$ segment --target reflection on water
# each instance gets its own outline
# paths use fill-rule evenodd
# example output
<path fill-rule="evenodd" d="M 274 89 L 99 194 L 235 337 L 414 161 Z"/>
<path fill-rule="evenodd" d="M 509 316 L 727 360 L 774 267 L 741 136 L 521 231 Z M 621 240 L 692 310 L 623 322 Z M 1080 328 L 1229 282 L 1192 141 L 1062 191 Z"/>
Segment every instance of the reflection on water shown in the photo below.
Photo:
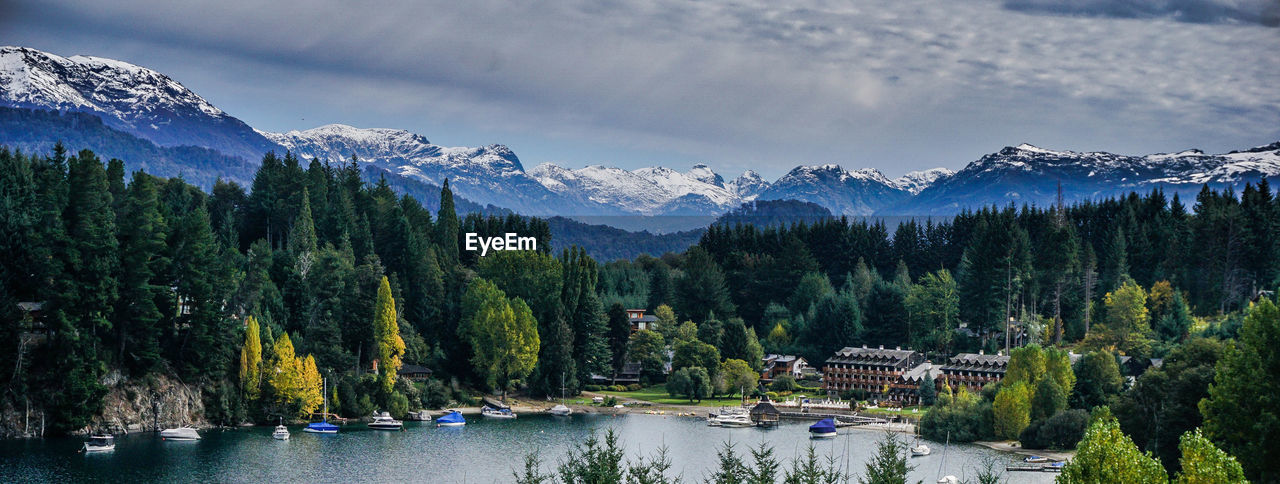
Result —
<path fill-rule="evenodd" d="M 338 435 L 308 434 L 295 427 L 291 440 L 279 441 L 270 438 L 272 427 L 204 432 L 204 440 L 193 442 L 162 441 L 154 434 L 135 434 L 118 438 L 116 452 L 96 455 L 79 454 L 81 439 L 0 442 L 0 482 L 66 482 L 70 481 L 157 482 L 405 482 L 474 483 L 511 482 L 513 470 L 522 467 L 524 454 L 537 451 L 544 461 L 544 472 L 551 471 L 572 444 L 595 432 L 615 428 L 631 459 L 650 454 L 665 445 L 673 462 L 672 472 L 681 474 L 686 482 L 701 482 L 717 464 L 715 452 L 724 442 L 732 441 L 742 453 L 762 442 L 772 446 L 780 459 L 789 459 L 813 444 L 820 456 L 833 458 L 852 471 L 859 474 L 874 451 L 879 432 L 842 429 L 839 437 L 829 440 L 808 440 L 807 423 L 791 421 L 773 429 L 707 427 L 702 419 L 647 415 L 620 416 L 576 415 L 570 418 L 524 416 L 515 420 L 486 420 L 473 416 L 465 427 L 436 427 L 430 423 L 406 422 L 404 432 L 373 431 L 360 424 L 347 425 Z M 984 459 L 996 458 L 1000 468 L 1018 457 L 968 445 L 953 445 L 946 453 L 944 473 L 969 478 Z M 916 467 L 909 481 L 936 482 L 943 459 L 943 444 L 931 443 L 933 454 L 910 460 Z M 1051 482 L 1054 475 L 1042 473 L 1010 473 L 1008 482 Z"/>

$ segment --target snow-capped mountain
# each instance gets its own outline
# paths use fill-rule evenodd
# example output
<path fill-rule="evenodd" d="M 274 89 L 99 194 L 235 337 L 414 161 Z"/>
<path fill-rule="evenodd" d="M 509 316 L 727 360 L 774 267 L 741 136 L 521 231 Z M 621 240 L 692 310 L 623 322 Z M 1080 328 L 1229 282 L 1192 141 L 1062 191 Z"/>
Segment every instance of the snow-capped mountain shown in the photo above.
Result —
<path fill-rule="evenodd" d="M 880 209 L 900 202 L 911 196 L 910 192 L 874 169 L 864 169 L 849 171 L 838 165 L 828 164 L 816 166 L 800 166 L 793 169 L 759 194 L 758 200 L 780 200 L 791 199 L 816 203 L 831 210 L 834 214 L 858 216 L 871 215 Z"/>
<path fill-rule="evenodd" d="M 1094 200 L 1133 191 L 1145 192 L 1157 187 L 1179 195 L 1185 200 L 1192 199 L 1204 184 L 1217 188 L 1229 185 L 1239 188 L 1246 182 L 1255 182 L 1264 177 L 1280 177 L 1280 142 L 1243 151 L 1212 155 L 1194 149 L 1174 153 L 1133 156 L 1101 152 L 1057 151 L 1024 144 L 984 156 L 952 175 L 941 179 L 904 203 L 880 210 L 880 215 L 950 215 L 965 209 L 987 205 L 1032 204 L 1043 206 L 1054 203 L 1060 182 L 1065 201 Z"/>
<path fill-rule="evenodd" d="M 369 163 L 394 173 L 438 185 L 447 179 L 456 194 L 477 202 L 515 209 L 527 214 L 548 215 L 567 210 L 581 209 L 591 213 L 599 212 L 597 208 L 565 203 L 565 198 L 548 189 L 525 172 L 516 154 L 506 146 L 496 145 L 481 147 L 444 147 L 433 144 L 423 136 L 402 130 L 357 128 L 339 124 L 333 124 L 306 130 L 281 133 L 259 132 L 265 137 L 305 159 L 317 158 L 332 163 L 347 163 L 353 156 L 362 163 Z"/>
<path fill-rule="evenodd" d="M 763 179 L 759 174 L 752 170 L 748 170 L 737 178 L 727 184 L 726 187 L 745 201 L 753 200 L 763 191 L 768 188 L 771 184 Z"/>
<path fill-rule="evenodd" d="M 597 165 L 576 169 L 569 169 L 548 163 L 537 166 L 528 173 L 549 190 L 584 204 L 593 203 L 613 207 L 622 212 L 649 215 L 712 215 L 721 213 L 740 204 L 744 199 L 717 174 L 706 165 L 699 164 L 682 173 L 665 167 L 650 167 L 631 171 Z"/>
<path fill-rule="evenodd" d="M 153 142 L 160 146 L 199 146 L 257 162 L 266 151 L 276 147 L 240 120 L 227 114 L 176 81 L 156 71 L 117 60 L 85 56 L 63 57 L 33 49 L 18 47 L 0 47 L 0 106 L 94 113 L 111 127 Z"/>
<path fill-rule="evenodd" d="M 914 195 L 919 193 L 929 186 L 935 183 L 940 179 L 948 177 L 956 173 L 952 170 L 940 167 L 926 170 L 910 172 L 894 180 L 896 185 Z"/>
<path fill-rule="evenodd" d="M 204 183 L 222 177 L 245 182 L 265 152 L 289 150 L 303 157 L 343 163 L 355 155 L 375 177 L 383 171 L 430 186 L 448 179 L 458 196 L 531 215 L 718 215 L 752 200 L 798 200 L 816 203 L 839 215 L 949 215 L 968 208 L 1015 203 L 1052 204 L 1059 182 L 1069 202 L 1161 187 L 1189 199 L 1205 184 L 1219 188 L 1280 175 L 1280 143 L 1215 156 L 1195 150 L 1141 156 L 1051 150 L 1025 144 L 986 155 L 954 173 L 944 168 L 914 172 L 892 180 L 872 168 L 850 171 L 836 165 L 799 166 L 771 184 L 751 170 L 729 181 L 704 164 L 682 172 L 660 166 L 631 170 L 594 165 L 574 170 L 547 163 L 527 172 L 514 152 L 505 146 L 447 147 L 433 144 L 421 135 L 397 129 L 365 129 L 334 125 L 283 133 L 258 132 L 164 74 L 126 62 L 87 56 L 64 57 L 22 47 L 0 47 L 0 145 L 47 151 L 57 140 L 67 141 L 71 149 L 87 148 L 126 159 L 129 169 L 143 168 L 164 176 L 184 175 Z"/>

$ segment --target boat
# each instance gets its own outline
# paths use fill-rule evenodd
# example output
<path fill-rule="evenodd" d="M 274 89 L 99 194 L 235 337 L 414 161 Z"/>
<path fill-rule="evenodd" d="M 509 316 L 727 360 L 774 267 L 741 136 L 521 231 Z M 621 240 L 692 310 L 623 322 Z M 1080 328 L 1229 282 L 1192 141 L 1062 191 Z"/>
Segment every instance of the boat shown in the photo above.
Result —
<path fill-rule="evenodd" d="M 428 422 L 433 420 L 433 419 L 428 410 L 420 410 L 415 412 L 411 412 L 406 416 L 406 420 L 417 421 L 423 421 Z"/>
<path fill-rule="evenodd" d="M 272 434 L 272 437 L 277 440 L 288 440 L 290 437 L 290 433 L 287 427 L 281 424 L 276 426 Z"/>
<path fill-rule="evenodd" d="M 443 427 L 462 426 L 466 424 L 465 419 L 460 412 L 454 410 L 436 419 L 437 427 Z"/>
<path fill-rule="evenodd" d="M 327 400 L 327 378 L 322 381 L 322 394 L 324 397 L 324 410 L 322 422 L 314 422 L 307 425 L 302 431 L 309 433 L 328 434 L 337 434 L 339 427 L 327 422 L 328 411 Z"/>
<path fill-rule="evenodd" d="M 942 454 L 942 458 L 939 467 L 938 474 L 941 474 L 946 465 L 949 446 L 949 433 L 948 431 Z M 958 478 L 953 475 L 946 475 L 936 480 L 937 484 L 958 484 L 959 482 Z"/>
<path fill-rule="evenodd" d="M 192 441 L 202 439 L 196 429 L 188 426 L 184 426 L 182 427 L 165 429 L 160 432 L 160 436 L 165 440 Z"/>
<path fill-rule="evenodd" d="M 1042 471 L 1049 472 L 1062 472 L 1066 462 L 1052 462 L 1050 463 L 1044 464 L 1041 468 Z"/>
<path fill-rule="evenodd" d="M 809 430 L 811 438 L 832 438 L 837 436 L 837 433 L 834 420 L 829 418 L 828 419 L 824 419 L 810 426 Z"/>
<path fill-rule="evenodd" d="M 330 434 L 337 434 L 339 429 L 338 425 L 331 424 L 326 421 L 314 422 L 307 425 L 302 431 L 309 433 Z"/>
<path fill-rule="evenodd" d="M 719 414 L 709 414 L 707 422 L 709 426 L 723 426 L 726 421 L 730 421 L 731 426 L 743 418 L 749 419 L 750 415 L 747 409 L 735 407 L 721 407 Z"/>
<path fill-rule="evenodd" d="M 911 448 L 911 453 L 913 457 L 917 457 L 929 455 L 931 453 L 931 449 L 926 445 L 921 443 Z"/>
<path fill-rule="evenodd" d="M 562 372 L 562 395 L 561 402 L 549 409 L 549 413 L 555 416 L 570 416 L 573 410 L 565 405 L 564 404 L 565 397 L 564 374 Z"/>
<path fill-rule="evenodd" d="M 1024 458 L 1023 461 L 1027 463 L 1046 463 L 1051 460 L 1046 457 L 1033 455 Z"/>
<path fill-rule="evenodd" d="M 114 436 L 107 434 L 90 435 L 90 440 L 85 442 L 82 451 L 86 453 L 109 452 L 114 451 L 115 447 Z"/>
<path fill-rule="evenodd" d="M 368 427 L 372 429 L 383 430 L 403 430 L 403 422 L 400 421 L 393 418 L 386 412 L 382 412 L 378 415 L 373 417 L 373 421 L 368 424 Z"/>
<path fill-rule="evenodd" d="M 481 409 L 482 416 L 489 418 L 509 419 L 513 419 L 518 416 L 508 408 L 495 408 L 486 406 Z"/>
<path fill-rule="evenodd" d="M 750 419 L 748 415 L 727 415 L 719 417 L 719 426 L 727 428 L 736 428 L 751 427 L 755 426 L 755 422 Z"/>

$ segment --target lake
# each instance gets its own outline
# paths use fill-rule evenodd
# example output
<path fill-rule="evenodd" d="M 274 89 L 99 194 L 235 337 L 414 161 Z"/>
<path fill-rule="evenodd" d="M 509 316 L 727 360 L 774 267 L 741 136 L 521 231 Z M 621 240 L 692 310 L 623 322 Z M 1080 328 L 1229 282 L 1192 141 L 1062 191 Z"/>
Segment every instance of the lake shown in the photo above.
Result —
<path fill-rule="evenodd" d="M 830 440 L 809 440 L 806 422 L 785 422 L 773 429 L 708 427 L 703 419 L 640 414 L 620 415 L 576 415 L 568 419 L 530 414 L 515 420 L 497 420 L 469 417 L 466 427 L 437 428 L 431 423 L 407 422 L 404 432 L 372 431 L 359 424 L 349 424 L 337 435 L 308 434 L 293 426 L 290 441 L 277 441 L 270 438 L 271 427 L 202 432 L 204 440 L 192 442 L 162 441 L 155 432 L 117 437 L 117 449 L 111 453 L 86 455 L 77 452 L 84 440 L 72 438 L 0 442 L 0 482 L 388 482 L 485 483 L 513 481 L 512 471 L 523 466 L 523 455 L 537 450 L 543 458 L 543 472 L 551 471 L 571 446 L 593 433 L 615 428 L 630 458 L 649 455 L 665 444 L 674 468 L 688 482 L 700 482 L 717 466 L 716 452 L 724 442 L 733 441 L 741 452 L 764 441 L 784 460 L 803 453 L 811 443 L 821 456 L 846 460 L 851 471 L 859 474 L 882 434 L 878 431 L 841 429 L 842 435 Z M 946 451 L 944 473 L 970 479 L 984 459 L 996 459 L 1000 468 L 1021 458 L 974 445 L 953 445 Z M 911 481 L 936 482 L 943 459 L 943 444 L 929 442 L 933 454 L 912 459 Z M 1006 475 L 1010 482 L 1048 483 L 1054 474 L 1018 472 Z"/>

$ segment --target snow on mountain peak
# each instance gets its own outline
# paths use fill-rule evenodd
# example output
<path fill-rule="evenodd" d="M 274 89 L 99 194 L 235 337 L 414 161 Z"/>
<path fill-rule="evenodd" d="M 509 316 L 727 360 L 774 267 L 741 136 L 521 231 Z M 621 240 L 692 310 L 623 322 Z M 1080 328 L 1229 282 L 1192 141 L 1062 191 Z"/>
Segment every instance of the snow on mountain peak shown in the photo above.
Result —
<path fill-rule="evenodd" d="M 118 60 L 80 55 L 65 57 L 25 47 L 0 46 L 0 97 L 6 104 L 25 107 L 60 110 L 80 110 L 104 113 L 128 124 L 140 121 L 154 110 L 167 109 L 176 113 L 183 108 L 196 110 L 208 116 L 221 117 L 225 113 L 171 78 L 153 70 Z"/>
<path fill-rule="evenodd" d="M 688 177 L 701 182 L 720 187 L 724 187 L 724 181 L 722 177 L 716 173 L 708 166 L 704 164 L 695 164 L 685 175 Z"/>
<path fill-rule="evenodd" d="M 955 171 L 942 167 L 925 170 L 909 172 L 903 176 L 893 180 L 894 184 L 914 195 L 919 193 L 939 180 L 955 174 Z"/>

